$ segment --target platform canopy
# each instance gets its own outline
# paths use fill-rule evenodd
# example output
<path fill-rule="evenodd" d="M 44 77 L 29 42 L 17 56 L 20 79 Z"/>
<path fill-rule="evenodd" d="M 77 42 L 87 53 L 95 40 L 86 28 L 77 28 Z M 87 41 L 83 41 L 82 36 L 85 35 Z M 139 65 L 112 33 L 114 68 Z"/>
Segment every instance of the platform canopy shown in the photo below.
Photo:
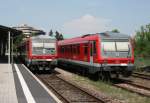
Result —
<path fill-rule="evenodd" d="M 8 60 L 6 60 L 10 63 L 10 59 L 11 55 L 10 57 L 11 51 L 11 44 L 12 44 L 11 40 L 13 40 L 13 38 L 17 36 L 22 34 L 22 31 L 19 31 L 10 27 L 0 25 L 0 62 L 4 61 L 6 57 L 6 59 L 7 59 L 6 55 L 7 57 L 8 55 Z"/>
<path fill-rule="evenodd" d="M 0 25 L 0 39 L 1 39 L 1 36 L 5 36 L 4 34 L 8 34 L 9 31 L 11 34 L 12 37 L 19 35 L 23 32 L 18 30 L 19 31 L 10 27 L 2 26 L 2 25 Z M 6 36 L 7 36 L 7 35 Z"/>

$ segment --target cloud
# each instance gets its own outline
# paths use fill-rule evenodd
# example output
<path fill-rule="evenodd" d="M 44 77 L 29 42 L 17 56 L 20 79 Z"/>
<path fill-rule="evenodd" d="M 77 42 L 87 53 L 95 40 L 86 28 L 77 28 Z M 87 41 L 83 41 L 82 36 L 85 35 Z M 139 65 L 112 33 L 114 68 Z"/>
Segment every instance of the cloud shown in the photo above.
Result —
<path fill-rule="evenodd" d="M 111 26 L 110 28 L 110 24 L 111 20 L 98 17 L 96 17 L 88 14 L 86 15 L 85 15 L 77 19 L 75 19 L 69 22 L 64 23 L 63 27 L 62 28 L 62 32 L 65 34 L 71 34 L 67 36 L 71 37 L 70 36 L 80 35 L 81 35 L 89 33 L 97 33 L 106 31 L 110 30 Z"/>

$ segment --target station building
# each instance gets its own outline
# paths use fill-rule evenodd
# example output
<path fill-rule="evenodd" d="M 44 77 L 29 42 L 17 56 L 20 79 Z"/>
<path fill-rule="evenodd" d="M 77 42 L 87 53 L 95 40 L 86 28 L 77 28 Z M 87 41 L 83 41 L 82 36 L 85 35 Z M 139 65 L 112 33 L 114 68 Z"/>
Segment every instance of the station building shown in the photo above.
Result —
<path fill-rule="evenodd" d="M 19 26 L 13 27 L 12 28 L 17 30 L 22 31 L 23 34 L 27 37 L 29 37 L 33 35 L 45 35 L 45 32 L 43 30 L 39 29 L 37 29 L 26 24 L 24 24 Z"/>

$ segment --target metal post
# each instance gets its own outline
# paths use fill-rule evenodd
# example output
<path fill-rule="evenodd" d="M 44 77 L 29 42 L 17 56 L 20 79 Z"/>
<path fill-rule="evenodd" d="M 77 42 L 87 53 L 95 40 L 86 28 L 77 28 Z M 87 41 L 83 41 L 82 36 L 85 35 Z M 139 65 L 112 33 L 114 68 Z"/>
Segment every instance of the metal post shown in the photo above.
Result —
<path fill-rule="evenodd" d="M 11 45 L 12 43 L 11 48 L 12 48 L 11 51 L 12 49 L 11 54 L 11 62 L 13 65 L 13 37 L 12 38 L 11 37 L 12 41 Z"/>
<path fill-rule="evenodd" d="M 1 47 L 0 55 L 4 54 L 3 53 L 3 40 L 1 43 L 0 49 Z"/>
<path fill-rule="evenodd" d="M 8 31 L 8 64 L 10 64 L 10 31 Z"/>

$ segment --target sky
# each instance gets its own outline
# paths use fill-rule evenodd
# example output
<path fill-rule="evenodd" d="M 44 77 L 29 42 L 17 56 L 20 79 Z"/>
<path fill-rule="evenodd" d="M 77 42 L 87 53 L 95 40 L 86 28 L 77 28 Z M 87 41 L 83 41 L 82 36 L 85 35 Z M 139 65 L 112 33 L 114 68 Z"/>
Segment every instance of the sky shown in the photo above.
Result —
<path fill-rule="evenodd" d="M 64 37 L 69 38 L 74 37 L 85 34 L 94 33 L 98 33 L 106 31 L 110 31 L 113 29 L 117 29 L 121 32 L 125 34 L 131 35 L 135 35 L 135 32 L 139 30 L 141 25 L 145 25 L 150 23 L 150 12 L 149 14 L 150 6 L 150 0 L 0 0 L 0 25 L 9 26 L 14 27 L 12 26 L 17 26 L 23 24 L 27 24 L 34 27 L 39 29 L 43 29 L 44 31 L 48 32 L 52 29 L 54 32 L 57 30 L 62 33 L 63 33 Z"/>

